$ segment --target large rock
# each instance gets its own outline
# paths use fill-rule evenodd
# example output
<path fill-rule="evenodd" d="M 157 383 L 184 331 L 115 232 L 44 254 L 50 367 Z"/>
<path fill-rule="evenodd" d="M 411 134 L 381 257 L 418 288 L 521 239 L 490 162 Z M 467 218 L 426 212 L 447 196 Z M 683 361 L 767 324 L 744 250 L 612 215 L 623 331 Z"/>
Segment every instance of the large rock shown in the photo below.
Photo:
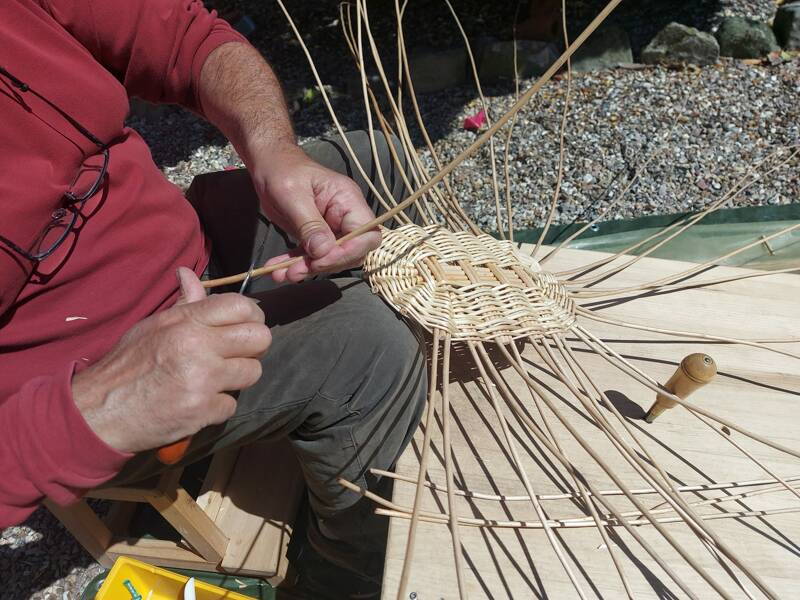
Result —
<path fill-rule="evenodd" d="M 744 59 L 761 58 L 780 49 L 777 43 L 775 35 L 768 24 L 741 17 L 729 17 L 722 20 L 716 35 L 720 48 L 720 54 L 724 56 Z"/>
<path fill-rule="evenodd" d="M 795 50 L 800 49 L 800 2 L 793 2 L 778 8 L 774 21 L 773 29 L 777 39 L 781 46 L 788 50 Z"/>
<path fill-rule="evenodd" d="M 641 55 L 642 62 L 649 64 L 660 64 L 671 65 L 694 64 L 700 66 L 714 64 L 719 59 L 719 45 L 713 35 L 674 22 L 667 25 L 662 31 L 658 33 L 644 49 Z"/>
<path fill-rule="evenodd" d="M 585 72 L 616 67 L 620 64 L 633 63 L 633 57 L 630 40 L 624 28 L 614 24 L 604 24 L 593 34 L 575 54 L 572 61 L 572 69 L 578 72 Z"/>
<path fill-rule="evenodd" d="M 462 47 L 447 50 L 427 51 L 422 51 L 409 57 L 409 62 L 412 80 L 415 92 L 420 93 L 426 93 L 433 92 L 464 84 L 466 80 L 468 65 L 466 49 Z"/>
<path fill-rule="evenodd" d="M 494 81 L 502 79 L 513 80 L 515 76 L 514 71 L 514 41 L 505 41 L 489 40 L 483 44 L 478 64 L 479 75 L 482 81 Z M 545 72 L 560 55 L 558 47 L 552 42 L 522 40 L 516 42 L 517 50 L 517 62 L 519 77 L 528 78 L 540 75 Z"/>

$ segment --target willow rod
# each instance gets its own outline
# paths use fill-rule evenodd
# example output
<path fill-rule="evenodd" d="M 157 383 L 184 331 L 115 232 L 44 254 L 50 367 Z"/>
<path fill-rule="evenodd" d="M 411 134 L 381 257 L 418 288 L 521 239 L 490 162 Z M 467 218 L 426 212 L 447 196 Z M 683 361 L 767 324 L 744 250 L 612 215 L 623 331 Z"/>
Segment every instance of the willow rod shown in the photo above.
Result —
<path fill-rule="evenodd" d="M 559 153 L 558 172 L 554 191 L 551 203 L 544 226 L 532 252 L 531 256 L 535 258 L 539 251 L 552 224 L 561 191 L 564 173 L 565 161 L 565 136 L 569 113 L 572 90 L 572 71 L 571 62 L 568 58 L 566 62 L 567 70 L 567 87 L 565 95 L 563 112 L 560 126 L 559 141 Z M 566 0 L 561 0 L 563 37 L 565 46 L 569 46 L 569 39 L 566 18 Z"/>
<path fill-rule="evenodd" d="M 520 408 L 515 400 L 507 383 L 493 365 L 490 358 L 483 347 L 479 346 L 480 351 L 495 382 L 498 390 L 510 408 L 526 425 L 529 431 L 535 434 L 537 438 L 564 467 L 576 477 L 583 477 L 574 464 L 561 454 L 549 440 L 541 434 L 537 425 Z M 692 599 L 698 600 L 698 598 L 681 578 L 675 572 L 659 553 L 625 521 L 621 520 L 620 524 L 626 529 L 637 542 L 656 562 L 669 577 Z M 603 497 L 598 495 L 597 491 L 590 481 L 584 478 L 587 488 L 591 491 L 608 512 L 615 516 L 619 516 L 619 511 Z M 700 575 L 702 569 L 689 557 L 686 562 Z M 627 491 L 624 485 L 613 473 L 608 473 L 619 488 Z M 636 504 L 635 500 L 626 493 L 626 496 Z M 602 461 L 597 464 L 603 465 Z"/>
<path fill-rule="evenodd" d="M 418 103 L 410 70 L 410 66 L 405 45 L 403 22 L 405 11 L 408 0 L 404 1 L 402 9 L 399 4 L 399 0 L 395 0 L 395 11 L 398 24 L 398 51 L 401 73 L 405 75 L 405 80 L 408 87 L 409 95 L 415 118 L 432 158 L 437 169 L 442 170 L 441 161 L 430 137 Z M 457 201 L 455 194 L 450 183 L 449 177 L 445 177 L 442 181 L 452 203 L 457 211 L 465 221 L 468 227 L 474 234 L 479 235 L 481 231 L 466 214 L 461 206 Z M 398 83 L 398 109 L 402 116 L 402 89 Z M 430 178 L 429 174 L 419 160 L 420 166 L 426 177 Z M 402 77 L 397 79 L 402 83 Z M 415 151 L 412 156 L 417 157 Z"/>
<path fill-rule="evenodd" d="M 458 519 L 460 525 L 470 527 L 502 528 L 519 529 L 543 529 L 543 525 L 537 521 L 517 521 L 486 519 L 468 518 L 462 517 Z M 790 514 L 800 512 L 800 507 L 793 506 L 780 508 L 708 514 L 700 517 L 706 521 L 726 519 L 755 518 L 783 514 Z M 547 524 L 550 529 L 584 529 L 596 527 L 595 523 L 587 522 L 568 522 L 554 521 Z M 375 514 L 388 517 L 410 519 L 410 513 L 406 510 L 401 510 L 385 508 L 377 508 Z M 448 514 L 424 513 L 420 517 L 420 521 L 438 524 L 446 524 L 448 520 Z M 654 518 L 655 522 L 660 524 L 683 523 L 682 517 L 671 516 Z M 624 520 L 625 525 L 633 527 L 641 527 L 652 524 L 648 519 Z M 620 527 L 624 524 L 612 518 L 602 523 L 607 527 Z M 343 486 L 354 491 L 362 491 L 357 486 L 340 481 Z M 379 504 L 384 504 L 376 498 L 384 499 L 376 495 L 374 498 L 368 494 L 364 494 Z"/>
<path fill-rule="evenodd" d="M 548 346 L 542 345 L 550 359 L 540 353 L 545 362 L 549 362 L 561 381 L 569 388 L 573 395 L 589 413 L 597 427 L 604 432 L 618 452 L 646 481 L 659 488 L 660 495 L 684 521 L 702 542 L 709 542 L 752 580 L 756 583 L 757 576 L 746 567 L 741 559 L 725 546 L 724 542 L 709 528 L 705 527 L 699 517 L 674 488 L 668 476 L 653 458 L 646 448 L 627 427 L 627 423 L 619 417 L 631 437 L 639 446 L 644 454 L 654 466 L 658 473 L 651 473 L 649 465 L 637 455 L 636 451 L 627 444 L 608 420 L 597 409 L 590 401 L 594 399 L 565 354 L 563 356 L 572 372 L 582 392 L 573 386 Z M 584 370 L 583 374 L 593 388 L 599 392 L 599 388 Z M 514 352 L 521 367 L 522 361 L 515 348 Z M 661 476 L 665 484 L 658 482 L 657 475 Z M 504 353 L 508 356 L 505 346 L 500 346 Z M 612 403 L 608 402 L 612 410 L 616 410 Z M 554 340 L 558 345 L 558 338 L 554 336 Z M 563 351 L 563 347 L 559 345 L 558 349 Z M 716 558 L 716 552 L 712 552 Z"/>
<path fill-rule="evenodd" d="M 381 215 L 338 239 L 336 243 L 341 244 L 376 228 L 410 206 L 447 176 L 465 160 L 476 152 L 506 124 L 520 110 L 527 104 L 573 55 L 593 32 L 601 25 L 622 0 L 611 0 L 570 46 L 532 86 L 522 96 L 515 104 L 474 142 L 447 165 L 440 170 L 435 176 L 409 197 Z M 304 257 L 296 257 L 285 261 L 253 270 L 250 278 L 257 278 L 281 269 L 285 269 L 302 260 Z M 203 286 L 208 289 L 243 281 L 248 276 L 247 272 L 203 282 Z M 278 2 L 293 28 L 295 28 L 290 16 L 280 0 Z"/>
<path fill-rule="evenodd" d="M 747 172 L 733 184 L 731 188 L 719 199 L 698 213 L 687 215 L 676 222 L 668 226 L 611 256 L 592 263 L 556 273 L 561 277 L 578 273 L 585 273 L 606 265 L 678 227 L 682 227 L 680 231 L 659 243 L 660 245 L 670 240 L 720 208 L 735 198 L 758 180 L 775 171 L 796 156 L 797 151 L 764 173 L 759 173 L 757 169 L 784 150 L 794 149 L 798 147 L 794 145 L 775 150 L 755 164 L 750 166 Z M 594 283 L 598 278 L 605 278 L 612 270 L 591 278 L 573 279 L 570 283 L 580 281 L 586 284 Z M 641 258 L 652 252 L 660 246 L 656 245 L 637 257 Z M 620 268 L 615 268 L 615 272 L 625 269 L 633 263 L 629 263 Z"/>
<path fill-rule="evenodd" d="M 632 600 L 634 595 L 619 558 L 597 511 L 594 501 L 579 478 L 570 472 L 574 485 L 578 488 L 583 502 L 589 511 L 608 553 L 613 565 L 617 572 L 628 596 Z M 519 457 L 505 417 L 494 394 L 489 387 L 489 393 L 502 427 L 505 436 L 518 470 L 540 518 L 546 517 L 544 510 L 533 495 L 532 486 Z M 551 427 L 539 400 L 529 387 L 530 394 L 539 414 L 545 429 L 557 451 L 567 456 Z M 502 284 L 509 284 L 508 279 L 501 269 L 492 268 L 494 275 Z M 480 359 L 476 351 L 476 346 L 473 342 L 469 347 L 475 364 L 480 368 Z M 521 363 L 521 357 L 518 353 L 515 345 L 511 344 L 515 354 L 515 358 Z M 583 598 L 583 592 L 573 580 L 579 595 Z M 562 562 L 569 575 L 568 563 Z M 540 352 L 538 345 L 532 340 L 535 349 Z M 486 383 L 485 372 L 481 369 L 481 373 Z M 475 278 L 471 274 L 471 278 L 475 283 Z"/>
<path fill-rule="evenodd" d="M 735 489 L 767 485 L 772 486 L 769 490 L 784 490 L 783 486 L 774 486 L 777 481 L 776 479 L 761 479 L 738 482 L 721 482 L 680 486 L 676 488 L 679 492 L 704 492 Z M 504 495 L 490 494 L 468 490 L 456 490 L 457 495 L 478 500 L 505 502 L 530 502 L 530 497 L 526 495 Z M 388 477 L 403 483 L 416 484 L 417 479 L 381 469 L 370 469 L 370 473 L 382 477 Z M 577 499 L 581 495 L 572 493 L 564 493 L 560 494 L 540 494 L 537 498 L 541 501 L 551 501 Z M 629 490 L 632 495 L 650 495 L 659 493 L 655 488 L 650 487 Z M 603 496 L 621 496 L 625 494 L 620 490 L 614 489 L 612 490 L 602 490 L 598 493 Z M 424 483 L 425 487 L 438 491 L 443 491 L 446 486 L 429 481 Z M 783 478 L 787 482 L 800 481 L 800 475 Z M 591 496 L 591 492 L 586 492 Z"/>
<path fill-rule="evenodd" d="M 665 490 L 662 496 L 666 502 L 691 528 L 711 554 L 738 583 L 738 579 L 722 558 L 727 559 L 755 584 L 759 585 L 758 576 L 747 567 L 740 557 L 736 555 L 712 529 L 704 525 L 700 515 L 693 510 L 694 504 L 687 502 L 680 494 L 671 479 L 615 406 L 580 364 L 566 345 L 554 336 L 554 340 L 560 352 L 589 400 L 576 396 L 593 417 L 596 424 L 602 428 L 613 442 L 616 437 L 620 445 L 617 449 L 628 461 L 633 460 L 646 477 L 656 483 L 655 474 L 649 473 L 654 468 L 667 487 L 657 484 Z M 611 422 L 599 410 L 598 397 L 602 398 L 631 438 L 639 447 L 648 461 L 643 460 L 633 448 L 629 447 L 617 433 Z M 585 379 L 599 396 L 592 396 L 584 383 Z M 544 349 L 550 354 L 549 346 Z M 651 514 L 657 512 L 650 508 Z M 592 399 L 596 405 L 591 404 Z"/>
<path fill-rule="evenodd" d="M 796 488 L 792 486 L 784 479 L 779 476 L 764 463 L 759 460 L 751 453 L 729 435 L 725 433 L 719 428 L 710 423 L 708 419 L 695 413 L 692 413 L 696 418 L 705 424 L 752 461 L 762 470 L 767 474 L 779 481 L 784 489 L 800 499 L 800 492 Z"/>
<path fill-rule="evenodd" d="M 491 381 L 487 375 L 486 369 L 493 367 L 483 361 L 484 353 L 483 347 L 478 345 L 474 342 L 470 342 L 469 347 L 474 362 L 482 378 L 494 409 L 498 416 L 505 440 L 514 459 L 515 468 L 529 496 L 537 516 L 542 524 L 547 538 L 553 550 L 580 598 L 585 599 L 585 594 L 564 554 L 558 539 L 553 534 L 547 524 L 547 516 L 533 491 L 532 484 L 523 467 L 506 420 L 502 412 L 502 408 L 492 387 Z"/>
<path fill-rule="evenodd" d="M 577 430 L 572 423 L 559 412 L 540 386 L 534 381 L 521 365 L 516 364 L 513 358 L 503 344 L 497 345 L 510 365 L 530 388 L 534 391 L 557 417 L 577 442 L 606 473 L 620 489 L 628 490 L 627 486 L 623 483 L 619 476 Z M 648 519 L 663 538 L 683 559 L 690 566 L 721 596 L 725 598 L 731 597 L 721 585 L 694 558 L 675 538 L 650 515 L 649 510 L 634 496 L 626 493 L 627 499 Z M 766 583 L 756 574 L 748 574 L 751 580 L 767 595 L 771 597 L 777 597 L 771 591 Z M 686 515 L 682 520 L 694 530 L 695 528 L 690 515 Z M 719 548 L 724 551 L 724 546 L 718 544 Z M 663 496 L 668 500 L 668 495 Z"/>
<path fill-rule="evenodd" d="M 641 289 L 631 290 L 629 288 L 627 293 L 635 293 L 639 291 L 643 293 L 670 293 L 683 290 L 722 284 L 760 277 L 772 276 L 780 274 L 800 272 L 800 266 L 765 271 L 761 271 L 712 279 L 708 279 L 697 281 L 690 279 L 683 283 L 667 284 L 659 285 L 653 288 L 646 284 L 642 285 Z M 779 341 L 771 340 L 768 343 L 792 343 L 800 341 L 800 339 L 783 339 Z M 626 292 L 624 290 L 617 290 L 612 294 L 607 295 L 615 295 Z M 687 276 L 691 279 L 698 274 L 694 274 Z M 604 299 L 598 302 L 606 302 Z M 762 341 L 759 343 L 766 343 Z"/>
<path fill-rule="evenodd" d="M 504 149 L 504 189 L 509 241 L 514 241 L 513 213 L 511 202 L 510 163 L 511 142 L 518 115 L 517 113 L 512 119 L 508 126 Z M 521 0 L 517 0 L 512 30 L 513 56 L 514 78 L 515 89 L 514 102 L 518 101 L 520 96 L 520 84 L 518 58 L 517 22 L 518 22 L 521 4 Z"/>
<path fill-rule="evenodd" d="M 424 487 L 423 485 L 427 471 L 427 463 L 429 458 L 433 424 L 434 420 L 435 408 L 433 401 L 437 389 L 438 361 L 441 333 L 439 329 L 435 329 L 433 335 L 433 354 L 431 358 L 431 372 L 429 380 L 429 387 L 427 412 L 425 422 L 425 430 L 420 459 L 420 464 L 411 520 L 406 545 L 402 572 L 398 589 L 397 600 L 404 600 L 404 594 L 408 583 L 413 555 L 415 538 L 420 515 Z M 449 377 L 449 373 L 444 373 L 443 377 Z"/>
<path fill-rule="evenodd" d="M 800 354 L 790 352 L 771 347 L 759 342 L 700 333 L 651 327 L 625 321 L 610 317 L 600 316 L 591 311 L 578 307 L 577 312 L 583 317 L 588 319 L 613 325 L 620 327 L 662 334 L 669 336 L 695 338 L 732 344 L 749 346 L 772 352 L 796 359 L 800 360 Z"/>
<path fill-rule="evenodd" d="M 486 519 L 470 517 L 459 517 L 458 522 L 460 526 L 523 529 L 543 529 L 547 527 L 554 529 L 583 529 L 597 526 L 593 522 L 568 519 L 551 519 L 545 524 L 539 521 Z M 336 481 L 345 488 L 373 501 L 381 508 L 376 509 L 375 514 L 410 520 L 413 512 L 411 508 L 396 504 L 345 479 L 340 478 Z M 714 520 L 734 518 L 759 517 L 800 512 L 800 506 L 781 507 L 781 508 L 705 514 L 700 517 L 704 520 Z M 644 526 L 651 524 L 647 519 L 619 519 L 611 514 L 602 525 L 611 527 Z M 444 513 L 434 513 L 426 511 L 419 511 L 419 521 L 440 524 L 448 524 L 451 515 Z M 654 519 L 660 523 L 671 523 L 684 522 L 681 517 L 671 516 Z"/>
<path fill-rule="evenodd" d="M 459 598 L 467 599 L 466 586 L 464 575 L 463 560 L 455 496 L 453 466 L 455 458 L 452 448 L 450 406 L 449 394 L 450 390 L 450 376 L 451 336 L 447 332 L 444 344 L 442 375 L 442 434 L 447 487 L 447 495 L 449 518 L 449 525 L 455 564 Z"/>
<path fill-rule="evenodd" d="M 680 272 L 640 286 L 632 286 L 625 288 L 576 290 L 572 293 L 583 298 L 600 297 L 649 289 L 657 289 L 662 284 L 670 284 L 714 266 L 719 266 L 720 263 L 749 249 L 755 247 L 792 232 L 800 228 L 800 224 L 795 224 L 782 229 L 767 236 L 759 238 L 732 251 Z M 630 266 L 640 258 L 644 258 L 646 252 L 635 258 L 627 265 L 609 275 L 609 277 Z M 670 240 L 665 240 L 660 243 L 665 243 Z"/>
<path fill-rule="evenodd" d="M 379 53 L 370 29 L 366 5 L 359 2 L 356 9 L 363 17 L 365 28 L 373 59 L 391 107 L 391 111 L 397 128 L 397 134 L 417 185 L 423 180 L 430 178 L 424 166 L 415 152 L 412 140 L 399 105 L 395 104 Z M 444 204 L 440 205 L 438 188 L 430 189 L 430 197 L 434 204 L 446 221 L 455 224 L 454 215 L 458 217 L 468 224 L 468 219 L 458 203 L 454 201 L 454 197 L 445 180 L 445 188 L 450 194 L 450 199 L 440 198 Z M 355 50 L 352 30 L 345 37 L 355 58 L 362 81 L 362 85 L 368 90 L 371 102 L 376 113 L 382 123 L 383 118 L 378 101 L 367 82 L 363 58 Z M 413 187 L 406 180 L 403 166 L 397 162 L 398 171 L 406 184 L 406 188 L 409 193 L 413 193 Z M 420 128 L 424 130 L 424 124 L 420 123 Z M 418 211 L 422 203 L 418 203 Z M 391 150 L 394 144 L 389 144 Z M 365 105 L 368 105 L 365 97 Z"/>
<path fill-rule="evenodd" d="M 489 104 L 485 98 L 473 52 L 469 39 L 458 17 L 449 0 L 444 0 L 462 37 L 465 47 L 469 64 L 479 97 L 480 103 L 485 115 L 488 126 L 492 127 L 492 118 Z M 497 173 L 495 143 L 493 136 L 489 140 L 490 161 L 497 227 L 498 234 L 501 239 L 506 239 L 502 224 L 502 217 L 500 207 L 500 194 Z"/>
<path fill-rule="evenodd" d="M 571 474 L 573 481 L 580 493 L 581 498 L 590 514 L 590 518 L 595 524 L 605 547 L 629 598 L 634 600 L 635 596 L 630 585 L 616 551 L 615 546 L 610 539 L 595 505 L 595 501 L 582 483 L 580 479 Z M 567 454 L 561 446 L 549 423 L 541 403 L 530 387 L 528 390 L 547 432 L 551 438 L 556 449 L 569 459 Z M 546 344 L 539 344 L 531 340 L 536 351 L 544 359 L 540 346 L 547 350 Z M 515 359 L 522 365 L 522 359 L 515 345 L 511 344 Z"/>
<path fill-rule="evenodd" d="M 689 505 L 698 507 L 715 506 L 768 494 L 778 494 L 788 492 L 787 488 L 782 485 L 774 485 L 769 487 L 745 492 L 690 502 Z M 594 523 L 594 517 L 590 516 L 559 519 L 554 517 L 549 519 L 555 523 Z M 373 473 L 386 473 L 385 477 L 390 477 L 404 483 L 416 484 L 416 480 L 409 477 L 400 477 L 389 471 L 382 471 L 376 468 Z M 454 494 L 467 498 L 473 498 L 477 500 L 499 500 L 496 498 L 485 498 L 471 492 L 457 489 Z M 677 512 L 670 507 L 662 508 L 668 502 L 663 502 L 650 509 L 651 515 Z M 447 487 L 426 481 L 425 487 L 436 492 L 445 492 Z M 502 497 L 501 501 L 519 501 L 530 502 L 530 496 L 516 496 L 512 497 Z M 575 500 L 580 498 L 580 494 L 561 494 L 559 500 Z M 620 513 L 622 517 L 641 517 L 639 510 Z M 550 500 L 544 493 L 537 496 L 539 501 Z M 624 494 L 620 491 L 614 494 L 599 494 L 603 496 L 620 496 Z M 650 495 L 657 493 L 652 487 L 646 493 Z M 603 519 L 614 521 L 615 517 L 607 515 Z M 712 488 L 725 491 L 738 488 Z M 631 490 L 631 494 L 638 495 L 643 495 L 636 490 Z M 708 491 L 696 486 L 692 486 L 698 488 L 693 491 Z M 798 488 L 791 486 L 793 492 L 800 492 Z M 795 478 L 784 478 L 787 483 Z M 592 497 L 592 493 L 587 490 L 587 496 Z M 800 512 L 800 505 L 796 508 Z M 705 515 L 699 515 L 701 519 Z"/>
<path fill-rule="evenodd" d="M 367 80 L 361 36 L 362 29 L 361 22 L 363 16 L 364 29 L 367 35 L 373 57 L 388 97 L 393 98 L 371 32 L 366 7 L 359 2 L 357 8 L 358 34 L 356 43 L 352 38 L 353 34 L 351 29 L 345 32 L 345 38 L 355 59 L 358 70 L 361 76 L 364 104 L 368 122 L 367 130 L 370 138 L 374 164 L 380 165 L 374 133 L 370 108 L 371 102 L 387 141 L 387 146 L 408 193 L 413 193 L 413 186 L 406 175 L 404 166 L 399 160 L 390 136 L 387 132 L 386 120 L 382 113 L 378 102 Z M 418 185 L 420 179 L 421 163 L 416 154 L 403 118 L 396 108 L 392 106 L 397 133 L 413 177 Z M 458 206 L 441 199 L 446 205 L 440 205 L 438 198 L 438 189 L 431 190 L 430 199 L 448 224 L 455 225 L 454 212 L 459 216 L 458 211 L 453 211 L 453 206 Z M 417 211 L 426 224 L 434 223 L 436 218 L 423 214 L 431 209 L 426 202 L 417 203 Z M 383 168 L 378 168 L 377 174 L 390 196 L 383 173 Z M 412 223 L 411 218 L 401 212 L 406 221 Z M 349 10 L 347 23 L 350 25 Z"/>

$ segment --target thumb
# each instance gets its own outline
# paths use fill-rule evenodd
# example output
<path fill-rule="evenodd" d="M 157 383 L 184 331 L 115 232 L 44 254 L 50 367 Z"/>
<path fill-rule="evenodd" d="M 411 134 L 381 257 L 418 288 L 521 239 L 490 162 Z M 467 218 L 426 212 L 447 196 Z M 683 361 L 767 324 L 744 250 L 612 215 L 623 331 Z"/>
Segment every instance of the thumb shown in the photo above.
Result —
<path fill-rule="evenodd" d="M 313 198 L 303 198 L 290 204 L 286 209 L 286 215 L 291 223 L 297 238 L 307 255 L 314 259 L 324 257 L 334 248 L 336 241 L 335 237 L 330 228 L 317 208 Z"/>
<path fill-rule="evenodd" d="M 196 274 L 190 269 L 186 267 L 179 267 L 177 270 L 177 276 L 180 284 L 181 296 L 176 304 L 185 304 L 200 301 L 206 298 L 206 291 Z"/>

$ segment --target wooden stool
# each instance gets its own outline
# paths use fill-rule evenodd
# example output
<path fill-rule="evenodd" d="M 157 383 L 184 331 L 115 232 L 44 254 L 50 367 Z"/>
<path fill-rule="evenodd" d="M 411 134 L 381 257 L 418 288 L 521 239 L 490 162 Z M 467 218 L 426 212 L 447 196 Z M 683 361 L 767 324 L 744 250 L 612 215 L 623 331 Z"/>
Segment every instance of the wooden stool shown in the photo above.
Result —
<path fill-rule="evenodd" d="M 46 506 L 101 565 L 109 569 L 118 556 L 129 556 L 158 566 L 216 571 L 262 578 L 276 586 L 284 578 L 287 565 L 286 552 L 303 488 L 301 471 L 288 442 L 282 440 L 274 443 L 259 442 L 242 448 L 223 451 L 214 456 L 199 495 L 195 501 L 179 483 L 183 469 L 177 468 L 147 482 L 130 486 L 90 490 L 85 497 L 114 501 L 106 519 L 101 519 L 84 500 L 65 508 L 46 500 Z M 136 508 L 136 503 L 149 503 L 180 533 L 181 541 L 127 537 L 125 531 Z"/>

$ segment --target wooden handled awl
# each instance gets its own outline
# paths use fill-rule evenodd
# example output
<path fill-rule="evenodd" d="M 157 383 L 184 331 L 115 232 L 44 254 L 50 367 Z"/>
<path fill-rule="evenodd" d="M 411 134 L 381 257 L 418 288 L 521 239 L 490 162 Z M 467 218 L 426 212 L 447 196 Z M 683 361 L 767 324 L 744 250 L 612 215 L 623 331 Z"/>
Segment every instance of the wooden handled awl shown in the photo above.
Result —
<path fill-rule="evenodd" d="M 686 398 L 694 392 L 708 383 L 715 377 L 717 370 L 715 361 L 708 355 L 701 353 L 695 353 L 685 357 L 677 369 L 665 385 L 666 390 L 682 399 Z M 662 413 L 666 410 L 674 407 L 677 402 L 662 394 L 658 394 L 656 400 L 645 415 L 645 421 L 651 423 Z"/>
<path fill-rule="evenodd" d="M 167 465 L 171 465 L 176 463 L 182 459 L 191 441 L 191 436 L 187 436 L 187 437 L 162 447 L 157 450 L 157 457 L 160 462 Z"/>

